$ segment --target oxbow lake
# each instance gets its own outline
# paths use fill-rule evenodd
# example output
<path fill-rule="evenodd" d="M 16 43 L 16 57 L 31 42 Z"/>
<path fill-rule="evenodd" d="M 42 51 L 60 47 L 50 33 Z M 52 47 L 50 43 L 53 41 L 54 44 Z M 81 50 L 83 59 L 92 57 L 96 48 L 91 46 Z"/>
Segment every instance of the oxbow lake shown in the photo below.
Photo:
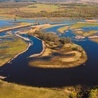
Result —
<path fill-rule="evenodd" d="M 93 42 L 86 38 L 85 40 L 75 40 L 74 38 L 76 35 L 70 30 L 69 30 L 65 33 L 67 34 L 58 35 L 61 37 L 70 37 L 74 43 L 75 42 L 77 44 L 82 46 L 86 52 L 88 57 L 88 59 L 86 63 L 77 67 L 71 68 L 52 69 L 46 68 L 47 69 L 32 67 L 28 66 L 28 62 L 32 59 L 32 60 L 35 58 L 28 58 L 29 56 L 33 54 L 39 53 L 41 52 L 43 48 L 42 46 L 42 42 L 36 38 L 31 36 L 29 38 L 33 44 L 26 52 L 20 55 L 9 63 L 5 64 L 4 66 L 0 67 L 0 75 L 8 77 L 4 80 L 7 81 L 22 84 L 27 85 L 41 87 L 60 87 L 76 85 L 80 84 L 81 85 L 93 86 L 97 84 L 98 84 L 98 44 L 94 42 Z M 42 21 L 40 20 L 31 20 L 33 21 L 27 20 L 19 20 L 20 23 L 20 21 L 25 22 L 36 22 L 36 21 L 42 24 L 46 22 L 48 22 L 52 24 L 58 24 L 58 23 L 62 24 L 62 23 L 66 25 L 71 25 L 78 21 L 79 20 L 68 20 L 56 22 L 51 21 L 47 20 Z M 54 32 L 58 34 L 59 34 L 57 30 L 57 29 L 62 26 L 57 26 L 44 30 L 47 32 Z M 6 25 L 9 24 L 13 24 L 13 22 L 10 22 L 11 20 L 8 22 L 8 20 L 0 20 L 0 21 L 1 24 L 0 26 L 6 24 Z M 83 29 L 87 31 L 88 30 L 98 30 L 98 29 L 97 25 L 96 27 L 92 27 L 84 28 Z M 0 36 L 6 35 L 6 32 L 2 32 L 1 34 L 0 32 Z M 13 34 L 14 33 L 19 29 L 14 29 L 16 30 L 12 30 Z M 28 36 L 24 34 L 23 37 L 28 37 Z M 1 21 L 5 21 L 3 22 L 1 22 Z M 7 24 L 5 23 L 7 22 Z"/>

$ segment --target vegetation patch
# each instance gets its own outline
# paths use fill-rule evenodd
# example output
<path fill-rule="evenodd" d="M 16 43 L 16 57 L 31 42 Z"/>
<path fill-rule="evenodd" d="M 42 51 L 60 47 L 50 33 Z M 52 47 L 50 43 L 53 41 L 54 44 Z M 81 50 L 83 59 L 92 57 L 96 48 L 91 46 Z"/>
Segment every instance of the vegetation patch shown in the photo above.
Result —
<path fill-rule="evenodd" d="M 98 98 L 98 88 L 94 89 L 92 89 L 89 94 L 89 98 Z"/>
<path fill-rule="evenodd" d="M 68 68 L 77 66 L 82 64 L 85 63 L 86 59 L 87 61 L 87 56 L 85 52 L 82 47 L 75 44 L 71 42 L 72 41 L 68 38 L 59 38 L 56 34 L 52 33 L 45 33 L 39 32 L 35 32 L 35 35 L 41 39 L 44 40 L 45 44 L 43 55 L 42 53 L 38 58 L 33 60 L 29 62 L 29 65 L 32 66 L 46 68 Z M 34 36 L 34 33 L 33 34 Z"/>
<path fill-rule="evenodd" d="M 98 26 L 98 25 L 97 21 L 95 24 L 95 22 L 93 23 L 83 22 L 79 22 L 75 24 L 70 27 L 71 30 L 77 35 L 85 37 L 89 37 L 94 35 L 98 33 L 98 30 L 92 30 L 86 31 L 81 28 L 86 27 L 91 27 Z"/>
<path fill-rule="evenodd" d="M 33 87 L 22 85 L 11 83 L 10 83 L 0 80 L 0 98 L 14 98 L 12 97 L 17 98 L 29 98 L 27 97 L 31 98 L 29 97 L 34 98 L 81 98 L 85 95 L 83 94 L 87 94 L 88 96 L 88 98 L 98 98 L 98 88 L 94 89 L 88 87 L 88 88 L 80 86 L 81 85 L 74 86 L 70 86 L 62 88 L 45 88 L 39 87 L 41 88 L 37 87 Z"/>
<path fill-rule="evenodd" d="M 0 40 L 0 66 L 2 66 L 9 61 L 16 55 L 25 50 L 26 50 L 26 49 L 28 45 L 27 43 L 20 38 L 17 37 L 13 35 L 8 36 L 10 37 L 7 36 L 7 38 L 11 38 L 14 40 Z"/>
<path fill-rule="evenodd" d="M 68 93 L 63 90 L 59 90 L 47 88 L 44 88 L 32 87 L 19 85 L 6 82 L 0 80 L 0 98 L 69 98 L 69 93 Z"/>
<path fill-rule="evenodd" d="M 16 17 L 19 18 L 19 17 L 26 18 L 36 18 L 45 17 L 49 18 L 53 17 L 51 18 L 56 17 L 64 17 L 74 19 L 87 19 L 98 18 L 98 11 L 97 4 L 93 4 L 93 6 L 90 4 L 77 4 L 73 3 L 69 4 L 49 3 L 25 3 L 21 2 L 23 3 L 0 3 L 0 16 L 4 16 L 10 18 Z"/>
<path fill-rule="evenodd" d="M 98 26 L 98 23 L 97 22 L 91 23 L 93 22 L 89 23 L 91 22 L 79 22 L 71 26 L 71 29 L 79 29 L 83 27 L 87 27 Z"/>
<path fill-rule="evenodd" d="M 63 33 L 69 29 L 69 26 L 65 26 L 60 28 L 59 27 L 58 32 Z"/>

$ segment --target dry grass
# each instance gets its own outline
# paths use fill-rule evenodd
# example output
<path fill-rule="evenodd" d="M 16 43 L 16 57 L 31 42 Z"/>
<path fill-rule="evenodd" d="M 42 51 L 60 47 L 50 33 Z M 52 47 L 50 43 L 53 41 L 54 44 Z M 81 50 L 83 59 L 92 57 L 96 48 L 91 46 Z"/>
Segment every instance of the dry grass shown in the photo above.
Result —
<path fill-rule="evenodd" d="M 9 18 L 14 18 L 17 13 L 19 14 L 24 13 L 32 13 L 30 14 L 34 13 L 38 13 L 43 11 L 44 13 L 44 11 L 48 12 L 52 12 L 55 11 L 60 10 L 57 5 L 51 4 L 53 5 L 47 4 L 29 4 L 25 6 L 20 7 L 22 6 L 18 7 L 17 6 L 15 7 L 11 7 L 13 8 L 8 7 L 0 8 L 0 16 L 5 16 Z"/>
<path fill-rule="evenodd" d="M 37 13 L 42 11 L 51 12 L 58 10 L 59 10 L 57 5 L 52 4 L 54 5 L 50 4 L 52 5 L 48 4 L 32 4 L 34 5 L 30 5 L 26 7 L 21 8 L 20 10 L 23 11 L 28 11 L 26 12 L 30 11 L 28 12 L 33 12 Z"/>
<path fill-rule="evenodd" d="M 74 32 L 76 35 L 85 36 L 83 37 L 88 37 L 93 35 L 97 33 L 98 31 L 96 30 L 84 31 L 81 29 L 79 30 L 74 30 Z"/>
<path fill-rule="evenodd" d="M 52 49 L 48 47 L 46 48 L 44 53 L 36 60 L 34 61 L 30 61 L 29 64 L 31 66 L 46 68 L 68 68 L 77 66 L 84 63 L 87 59 L 87 56 L 85 52 L 82 47 L 79 46 L 75 44 L 72 44 L 68 43 L 70 44 L 66 44 L 60 49 Z M 47 60 L 42 59 L 44 58 L 47 58 Z"/>
<path fill-rule="evenodd" d="M 35 31 L 39 31 L 41 29 L 45 29 L 51 27 L 51 25 L 49 24 L 44 24 L 40 25 L 32 26 L 32 29 L 31 29 L 27 32 L 31 34 L 35 33 Z"/>
<path fill-rule="evenodd" d="M 54 90 L 47 88 L 43 88 L 31 87 L 19 85 L 10 83 L 4 82 L 0 80 L 0 98 L 69 98 L 69 94 L 63 90 Z"/>
<path fill-rule="evenodd" d="M 21 52 L 25 50 L 27 48 L 28 44 L 24 41 L 21 39 L 14 36 L 12 36 L 10 37 L 14 39 L 12 40 L 5 40 L 0 42 L 0 66 L 2 66 L 16 55 Z M 5 47 L 7 48 L 2 48 Z M 8 38 L 10 38 L 9 36 Z"/>

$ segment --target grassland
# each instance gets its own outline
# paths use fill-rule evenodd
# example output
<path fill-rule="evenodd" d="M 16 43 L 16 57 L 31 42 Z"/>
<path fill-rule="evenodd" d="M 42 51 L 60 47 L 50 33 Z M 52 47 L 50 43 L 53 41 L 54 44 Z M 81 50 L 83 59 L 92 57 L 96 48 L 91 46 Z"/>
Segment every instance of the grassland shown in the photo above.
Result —
<path fill-rule="evenodd" d="M 89 4 L 60 4 L 42 3 L 44 4 L 40 3 L 41 4 L 37 3 L 15 3 L 17 4 L 13 3 L 0 3 L 0 16 L 4 16 L 10 18 L 15 18 L 13 17 L 22 18 L 36 18 L 45 17 L 49 18 L 58 17 L 64 17 L 74 19 L 78 19 L 76 18 L 81 19 L 81 18 L 83 19 L 87 19 L 98 18 L 98 10 L 96 5 L 93 5 L 93 6 Z"/>
<path fill-rule="evenodd" d="M 69 93 L 68 93 L 63 90 L 55 90 L 47 88 L 43 88 L 31 87 L 19 85 L 5 82 L 0 80 L 0 98 L 69 98 Z"/>
<path fill-rule="evenodd" d="M 19 54 L 19 53 L 24 51 L 24 49 L 25 51 L 28 45 L 26 42 L 19 38 L 14 36 L 11 36 L 7 37 L 7 38 L 12 40 L 7 40 L 6 41 L 6 37 L 2 37 L 5 38 L 4 40 L 0 40 L 0 66 L 2 66 L 16 55 Z"/>
<path fill-rule="evenodd" d="M 81 98 L 85 92 L 83 92 L 83 89 L 81 87 L 77 86 L 72 86 L 66 87 L 59 89 L 61 88 L 45 88 L 39 87 L 41 88 L 37 87 L 33 87 L 22 85 L 11 83 L 10 83 L 0 80 L 0 98 Z M 90 91 L 88 95 L 88 98 L 97 98 L 98 96 L 98 90 L 97 88 L 95 89 L 90 89 Z"/>
<path fill-rule="evenodd" d="M 45 50 L 42 55 L 37 58 L 39 59 L 34 60 L 29 62 L 29 65 L 32 66 L 46 68 L 68 68 L 77 66 L 81 64 L 85 63 L 86 59 L 87 61 L 87 56 L 85 52 L 82 48 L 82 47 L 79 46 L 73 43 L 69 43 L 65 44 L 62 48 L 56 49 L 52 47 L 56 47 L 57 46 L 52 44 L 54 43 L 50 43 L 53 45 L 51 46 L 49 45 L 50 41 L 48 44 L 46 42 L 46 46 Z M 44 60 L 44 58 L 47 58 L 47 60 Z"/>

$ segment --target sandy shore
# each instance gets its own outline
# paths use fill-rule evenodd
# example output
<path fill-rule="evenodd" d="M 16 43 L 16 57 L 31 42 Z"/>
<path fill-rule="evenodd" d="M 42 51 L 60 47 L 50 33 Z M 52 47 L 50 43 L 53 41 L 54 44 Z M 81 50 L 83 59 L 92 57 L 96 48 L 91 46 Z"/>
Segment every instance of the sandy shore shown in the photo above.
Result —
<path fill-rule="evenodd" d="M 44 41 L 40 39 L 35 36 L 34 35 L 35 39 L 36 37 L 37 39 L 42 41 L 42 46 L 43 48 L 41 52 L 36 54 L 34 54 L 28 57 L 30 58 L 39 56 L 43 54 L 45 50 L 45 46 L 46 48 L 45 43 Z"/>
<path fill-rule="evenodd" d="M 9 63 L 21 54 L 27 51 L 32 44 L 32 43 L 29 42 L 28 46 L 27 46 L 26 50 L 23 51 L 16 55 L 11 59 L 6 63 Z M 21 38 L 27 41 L 31 41 L 27 38 L 23 37 L 18 34 L 15 34 L 16 36 Z"/>
<path fill-rule="evenodd" d="M 27 41 L 31 41 L 30 40 L 29 38 L 26 38 L 16 33 L 15 34 L 16 36 L 21 38 Z"/>

